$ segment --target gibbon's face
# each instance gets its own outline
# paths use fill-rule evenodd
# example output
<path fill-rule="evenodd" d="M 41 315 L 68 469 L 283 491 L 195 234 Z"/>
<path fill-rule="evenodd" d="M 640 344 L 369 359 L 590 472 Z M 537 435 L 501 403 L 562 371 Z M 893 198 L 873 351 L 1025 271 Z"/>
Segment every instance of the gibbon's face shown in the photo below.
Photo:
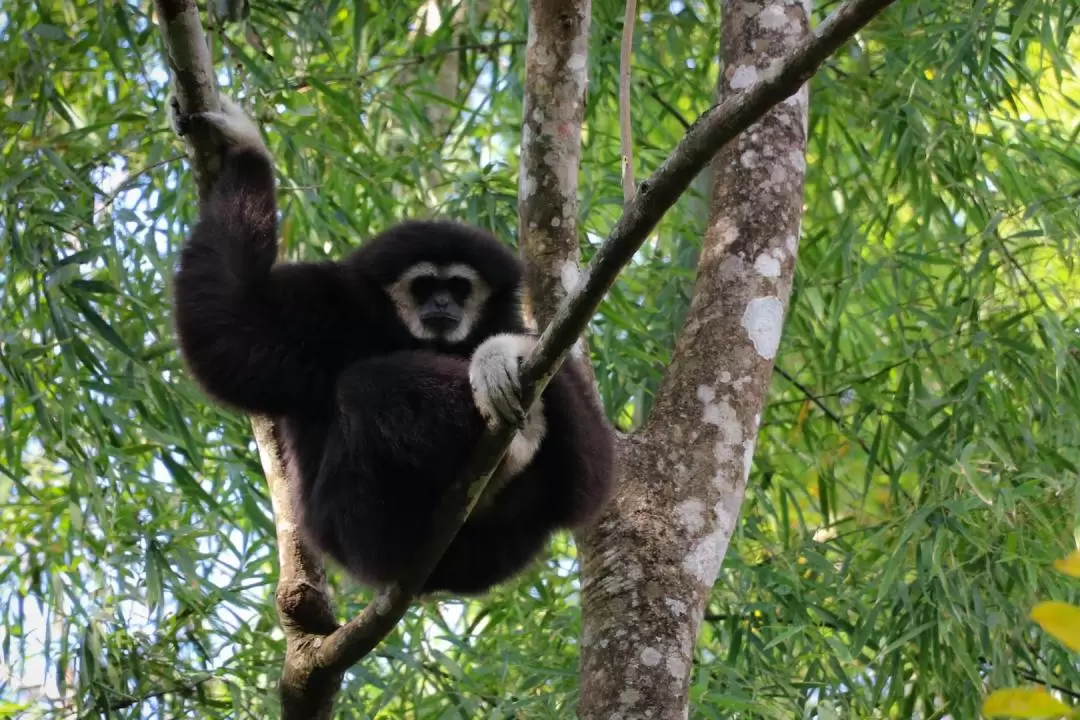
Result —
<path fill-rule="evenodd" d="M 440 340 L 454 344 L 465 340 L 477 323 L 483 305 L 491 294 L 488 286 L 472 266 L 458 263 L 443 266 L 425 262 L 411 266 L 387 290 L 401 320 L 417 339 L 431 341 Z"/>

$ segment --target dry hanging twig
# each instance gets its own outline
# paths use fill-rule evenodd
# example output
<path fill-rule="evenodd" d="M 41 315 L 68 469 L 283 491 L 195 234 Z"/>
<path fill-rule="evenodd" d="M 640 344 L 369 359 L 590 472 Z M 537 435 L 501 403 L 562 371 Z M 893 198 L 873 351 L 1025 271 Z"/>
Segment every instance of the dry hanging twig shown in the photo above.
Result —
<path fill-rule="evenodd" d="M 633 147 L 631 117 L 631 63 L 634 25 L 636 20 L 636 0 L 626 0 L 620 53 L 619 86 L 619 98 L 620 136 L 622 160 L 622 179 L 624 198 L 624 203 L 629 203 L 633 198 L 635 193 L 633 159 Z"/>

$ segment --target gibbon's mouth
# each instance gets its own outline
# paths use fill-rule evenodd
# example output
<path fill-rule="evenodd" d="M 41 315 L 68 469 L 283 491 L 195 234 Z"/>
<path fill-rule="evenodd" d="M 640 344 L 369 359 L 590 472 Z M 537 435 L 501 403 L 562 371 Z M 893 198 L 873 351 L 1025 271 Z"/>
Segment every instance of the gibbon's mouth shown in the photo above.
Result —
<path fill-rule="evenodd" d="M 439 332 L 447 332 L 454 329 L 459 323 L 459 318 L 456 314 L 447 312 L 430 312 L 423 315 L 421 319 L 424 326 L 432 330 Z"/>

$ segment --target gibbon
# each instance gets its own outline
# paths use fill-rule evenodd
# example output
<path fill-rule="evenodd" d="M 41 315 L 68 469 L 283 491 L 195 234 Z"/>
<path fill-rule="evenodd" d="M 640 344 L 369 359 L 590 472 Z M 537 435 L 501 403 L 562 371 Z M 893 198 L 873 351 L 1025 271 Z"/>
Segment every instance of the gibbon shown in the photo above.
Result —
<path fill-rule="evenodd" d="M 223 112 L 181 116 L 173 102 L 173 120 L 180 135 L 203 122 L 220 147 L 220 172 L 181 253 L 174 281 L 174 319 L 182 357 L 204 392 L 223 405 L 276 418 L 288 477 L 298 485 L 298 515 L 309 540 L 364 585 L 381 588 L 400 579 L 429 544 L 434 510 L 443 491 L 460 477 L 486 422 L 501 418 L 520 428 L 492 482 L 498 487 L 488 503 L 474 509 L 422 590 L 478 594 L 527 567 L 556 528 L 575 528 L 594 519 L 611 492 L 613 465 L 612 433 L 576 358 L 569 357 L 525 418 L 520 403 L 519 366 L 536 342 L 524 327 L 519 300 L 524 269 L 513 251 L 484 231 L 449 221 L 408 221 L 384 231 L 339 262 L 279 263 L 274 173 L 271 156 L 255 124 L 230 99 L 222 98 Z"/>

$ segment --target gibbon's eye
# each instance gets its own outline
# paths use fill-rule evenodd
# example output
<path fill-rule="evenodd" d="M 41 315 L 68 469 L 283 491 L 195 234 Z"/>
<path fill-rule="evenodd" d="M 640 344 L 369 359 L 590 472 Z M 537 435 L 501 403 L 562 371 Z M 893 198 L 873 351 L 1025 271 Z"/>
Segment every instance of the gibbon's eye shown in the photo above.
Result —
<path fill-rule="evenodd" d="M 454 300 L 460 304 L 463 304 L 470 294 L 472 289 L 472 284 L 468 279 L 460 277 L 452 277 L 447 281 L 448 288 Z"/>
<path fill-rule="evenodd" d="M 438 283 L 435 277 L 425 275 L 415 278 L 410 285 L 410 291 L 416 301 L 421 303 L 425 301 L 435 292 Z"/>

